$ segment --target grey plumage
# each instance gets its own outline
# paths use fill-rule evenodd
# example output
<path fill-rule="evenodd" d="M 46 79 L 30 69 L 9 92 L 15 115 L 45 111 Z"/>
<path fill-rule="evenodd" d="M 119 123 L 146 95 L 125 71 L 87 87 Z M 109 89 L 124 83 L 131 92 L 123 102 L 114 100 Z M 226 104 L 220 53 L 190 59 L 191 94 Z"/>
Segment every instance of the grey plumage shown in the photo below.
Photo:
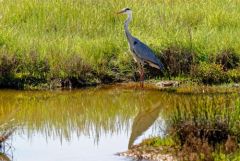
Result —
<path fill-rule="evenodd" d="M 128 29 L 128 26 L 130 22 L 132 19 L 132 13 L 131 9 L 127 8 L 123 9 L 117 13 L 121 13 L 129 15 L 124 24 L 124 28 L 125 32 L 128 42 L 132 55 L 135 61 L 137 62 L 140 69 L 140 73 L 141 87 L 143 87 L 144 77 L 144 64 L 147 64 L 151 66 L 160 70 L 164 69 L 164 67 L 160 60 L 159 60 L 151 49 L 145 44 L 138 39 L 131 35 L 131 34 Z"/>
<path fill-rule="evenodd" d="M 157 68 L 158 69 L 163 69 L 164 67 L 160 60 L 159 60 L 151 49 L 145 44 L 138 39 L 131 35 L 131 34 L 128 29 L 128 26 L 130 22 L 132 19 L 132 11 L 128 8 L 121 10 L 120 13 L 124 13 L 128 15 L 128 17 L 124 24 L 124 28 L 125 32 L 129 45 L 131 51 L 133 55 L 134 59 L 138 64 L 142 66 L 146 63 L 153 67 Z"/>
<path fill-rule="evenodd" d="M 155 55 L 151 49 L 146 45 L 139 40 L 135 38 L 133 45 L 133 49 L 132 53 L 133 51 L 140 59 L 144 61 L 144 63 L 148 63 L 149 65 L 158 69 L 163 69 L 163 65 L 160 61 Z"/>

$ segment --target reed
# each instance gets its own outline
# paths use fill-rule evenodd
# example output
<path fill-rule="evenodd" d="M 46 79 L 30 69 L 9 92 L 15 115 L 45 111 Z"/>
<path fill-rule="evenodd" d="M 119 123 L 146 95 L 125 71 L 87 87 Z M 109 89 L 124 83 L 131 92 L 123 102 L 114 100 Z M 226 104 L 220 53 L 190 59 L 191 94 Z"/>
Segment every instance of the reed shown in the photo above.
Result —
<path fill-rule="evenodd" d="M 181 149 L 179 155 L 182 157 L 189 157 L 188 159 L 194 156 L 199 159 L 204 158 L 201 160 L 217 160 L 223 157 L 228 158 L 234 156 L 231 154 L 238 152 L 238 144 L 240 141 L 240 131 L 239 127 L 240 113 L 240 101 L 239 99 L 233 104 L 227 101 L 223 102 L 223 100 L 216 100 L 216 97 L 212 96 L 209 96 L 209 99 L 204 99 L 198 98 L 189 105 L 182 106 L 182 105 L 175 106 L 169 120 L 169 128 L 171 136 L 175 138 L 175 142 L 180 145 Z M 237 155 L 233 157 L 239 157 Z"/>

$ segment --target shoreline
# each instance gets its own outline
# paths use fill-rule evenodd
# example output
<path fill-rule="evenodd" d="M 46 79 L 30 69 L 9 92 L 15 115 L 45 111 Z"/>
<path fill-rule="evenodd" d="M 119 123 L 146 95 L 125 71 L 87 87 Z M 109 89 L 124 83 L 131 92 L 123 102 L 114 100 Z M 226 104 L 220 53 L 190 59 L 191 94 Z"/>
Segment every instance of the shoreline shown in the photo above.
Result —
<path fill-rule="evenodd" d="M 231 93 L 240 92 L 240 83 L 233 83 L 211 84 L 206 84 L 198 83 L 193 81 L 179 80 L 156 80 L 152 79 L 150 80 L 146 80 L 144 83 L 144 88 L 141 88 L 139 82 L 137 82 L 129 80 L 114 82 L 105 83 L 101 83 L 85 84 L 81 86 L 74 86 L 70 85 L 66 86 L 62 86 L 59 84 L 52 85 L 50 84 L 40 84 L 37 86 L 31 86 L 27 85 L 26 84 L 24 88 L 8 87 L 0 87 L 0 90 L 8 89 L 23 90 L 48 90 L 63 89 L 61 90 L 69 89 L 73 89 L 96 88 L 114 88 L 114 87 L 126 89 L 155 90 L 163 91 L 168 92 L 172 92 L 184 94 L 215 93 Z"/>
<path fill-rule="evenodd" d="M 169 147 L 169 148 L 165 146 L 156 147 L 152 146 L 148 146 L 139 144 L 140 145 L 135 145 L 131 148 L 126 151 L 117 153 L 116 155 L 130 158 L 138 160 L 143 160 L 160 161 L 177 161 L 176 152 L 176 151 L 175 147 Z"/>

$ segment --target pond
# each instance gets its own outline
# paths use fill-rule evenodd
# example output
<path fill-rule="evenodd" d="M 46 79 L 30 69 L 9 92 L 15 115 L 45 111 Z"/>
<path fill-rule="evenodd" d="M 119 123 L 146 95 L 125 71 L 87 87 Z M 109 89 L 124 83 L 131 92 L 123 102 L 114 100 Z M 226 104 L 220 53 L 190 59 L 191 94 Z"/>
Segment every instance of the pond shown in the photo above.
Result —
<path fill-rule="evenodd" d="M 143 90 L 131 88 L 132 89 L 113 86 L 108 86 L 104 87 L 90 88 L 75 90 L 34 91 L 0 90 L 0 122 L 2 125 L 8 123 L 12 125 L 8 127 L 15 129 L 10 138 L 6 141 L 3 155 L 11 160 L 18 161 L 63 161 L 67 160 L 76 161 L 82 160 L 87 161 L 124 161 L 131 160 L 114 154 L 127 150 L 131 145 L 138 143 L 145 138 L 158 135 L 163 136 L 166 128 L 165 119 L 166 121 L 165 113 L 171 111 L 171 108 L 175 106 L 183 107 L 190 106 L 197 103 L 213 102 L 220 106 L 229 106 L 233 105 L 238 97 L 238 94 L 203 94 L 201 93 L 189 94 L 170 92 L 166 92 L 154 89 L 147 89 Z"/>

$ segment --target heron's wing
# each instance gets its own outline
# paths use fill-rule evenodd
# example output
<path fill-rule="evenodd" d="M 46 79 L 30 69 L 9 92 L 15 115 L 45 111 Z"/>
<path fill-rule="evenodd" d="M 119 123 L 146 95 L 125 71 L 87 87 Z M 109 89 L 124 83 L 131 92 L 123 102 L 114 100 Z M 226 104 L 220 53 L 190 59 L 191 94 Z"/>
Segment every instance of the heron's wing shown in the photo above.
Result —
<path fill-rule="evenodd" d="M 164 67 L 160 60 L 159 60 L 151 49 L 146 45 L 142 42 L 136 38 L 134 38 L 133 41 L 133 51 L 139 58 L 145 62 L 150 63 L 148 64 L 156 68 L 163 69 Z"/>

